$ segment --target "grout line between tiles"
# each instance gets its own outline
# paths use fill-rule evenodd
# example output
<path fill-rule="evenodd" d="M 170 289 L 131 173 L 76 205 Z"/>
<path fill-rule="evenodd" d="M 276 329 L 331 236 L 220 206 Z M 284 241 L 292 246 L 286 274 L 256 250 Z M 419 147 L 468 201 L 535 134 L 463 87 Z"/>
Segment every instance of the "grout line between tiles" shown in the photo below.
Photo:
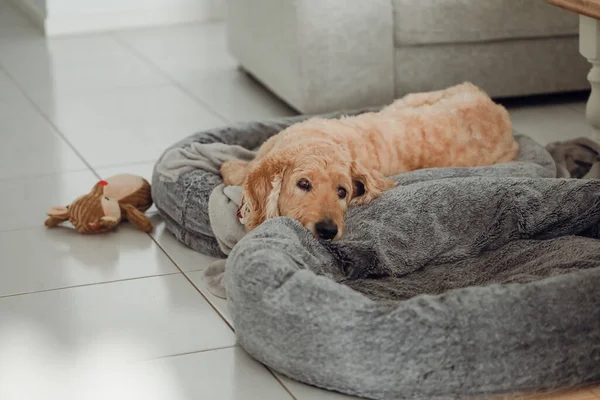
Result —
<path fill-rule="evenodd" d="M 51 126 L 60 137 L 73 151 L 80 159 L 89 170 L 99 179 L 101 179 L 97 173 L 91 165 L 75 147 L 54 122 L 43 111 L 37 104 L 30 96 L 28 92 L 24 89 L 12 75 L 9 71 L 4 70 L 5 74 L 15 85 L 22 94 L 33 107 Z"/>
<path fill-rule="evenodd" d="M 25 292 L 6 295 L 0 295 L 0 300 L 5 298 L 22 296 L 40 293 L 44 293 L 68 289 L 84 287 L 92 286 L 96 286 L 121 282 L 129 281 L 152 278 L 157 277 L 162 277 L 174 275 L 178 275 L 181 273 L 179 272 L 172 272 L 168 273 L 151 275 L 135 277 L 113 280 L 98 282 L 67 286 L 56 288 L 46 289 L 35 291 Z"/>
<path fill-rule="evenodd" d="M 162 245 L 149 233 L 147 234 L 161 250 L 165 255 L 181 273 L 185 278 L 210 306 L 215 312 L 231 330 L 235 333 L 235 330 L 231 324 L 227 320 L 210 301 L 206 295 L 200 290 L 180 267 Z"/>
<path fill-rule="evenodd" d="M 155 357 L 143 360 L 145 362 L 150 361 L 167 359 L 180 356 L 184 356 L 188 355 L 199 354 L 228 349 L 234 349 L 240 346 L 236 345 L 219 347 L 214 348 L 195 351 L 186 352 Z M 276 381 L 280 384 L 293 400 L 298 400 L 291 392 L 283 383 L 279 377 L 269 368 L 265 365 L 261 363 L 258 363 L 263 366 Z"/>
<path fill-rule="evenodd" d="M 238 346 L 236 345 L 232 345 L 230 346 L 225 346 L 207 349 L 202 350 L 192 351 L 180 353 L 165 355 L 164 356 L 152 357 L 144 360 L 144 361 L 148 361 L 165 359 L 175 357 L 195 354 L 221 350 L 234 348 Z"/>
<path fill-rule="evenodd" d="M 297 400 L 297 399 L 287 387 L 281 380 L 270 368 L 265 365 L 261 363 L 261 365 L 263 365 L 273 377 L 284 389 L 290 396 L 292 399 Z"/>
<path fill-rule="evenodd" d="M 183 271 L 178 265 L 175 261 L 161 245 L 152 235 L 148 234 L 157 245 L 171 261 L 183 275 L 188 281 L 192 286 L 202 297 L 210 306 L 215 312 L 232 331 L 235 335 L 235 329 L 219 311 L 212 303 L 205 294 L 201 291 L 199 287 L 195 285 L 191 279 L 187 276 L 186 272 L 195 272 L 193 271 Z M 283 388 L 293 400 L 298 400 L 291 392 L 287 387 L 271 369 L 264 364 L 260 363 L 273 377 Z M 217 348 L 212 350 L 218 350 Z"/>
<path fill-rule="evenodd" d="M 157 65 L 150 59 L 121 37 L 119 36 L 117 32 L 112 32 L 113 37 L 116 43 L 117 43 L 127 50 L 141 61 L 149 65 L 162 75 L 173 85 L 177 87 L 198 104 L 205 108 L 208 111 L 220 119 L 225 123 L 232 123 L 229 119 L 214 109 L 207 103 L 194 94 L 179 81 L 177 80 L 162 68 Z"/>

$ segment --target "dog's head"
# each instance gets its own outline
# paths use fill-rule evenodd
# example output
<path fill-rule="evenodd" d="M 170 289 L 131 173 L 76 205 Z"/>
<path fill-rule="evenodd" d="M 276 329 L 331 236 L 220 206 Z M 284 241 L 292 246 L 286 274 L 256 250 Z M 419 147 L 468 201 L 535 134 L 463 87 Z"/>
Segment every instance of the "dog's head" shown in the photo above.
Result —
<path fill-rule="evenodd" d="M 344 213 L 350 205 L 365 204 L 377 197 L 385 190 L 393 186 L 392 182 L 376 171 L 370 171 L 344 154 L 332 154 L 330 147 L 321 149 L 315 148 L 302 150 L 298 149 L 277 153 L 260 160 L 249 173 L 243 187 L 243 195 L 245 211 L 244 217 L 247 230 L 252 230 L 265 220 L 279 216 L 287 216 L 297 220 L 318 238 L 326 240 L 338 239 L 342 235 L 344 227 Z"/>

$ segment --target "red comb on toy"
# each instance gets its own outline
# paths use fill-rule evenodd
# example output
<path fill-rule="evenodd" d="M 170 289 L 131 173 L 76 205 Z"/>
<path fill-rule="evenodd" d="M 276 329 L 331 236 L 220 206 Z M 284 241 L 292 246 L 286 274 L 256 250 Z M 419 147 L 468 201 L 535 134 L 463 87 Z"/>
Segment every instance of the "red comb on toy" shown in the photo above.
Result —
<path fill-rule="evenodd" d="M 108 185 L 108 182 L 104 181 L 106 180 L 102 180 L 97 183 L 101 185 L 101 186 L 105 186 Z"/>

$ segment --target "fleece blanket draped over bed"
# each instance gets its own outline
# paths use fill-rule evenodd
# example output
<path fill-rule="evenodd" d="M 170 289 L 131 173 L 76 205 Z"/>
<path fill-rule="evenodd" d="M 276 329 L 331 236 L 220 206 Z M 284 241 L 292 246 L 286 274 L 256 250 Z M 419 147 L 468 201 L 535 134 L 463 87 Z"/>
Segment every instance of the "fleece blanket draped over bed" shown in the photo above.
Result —
<path fill-rule="evenodd" d="M 236 209 L 237 188 L 219 188 L 220 180 L 215 173 L 181 168 L 171 152 L 171 163 L 158 161 L 154 178 L 155 202 L 179 239 L 211 254 L 229 253 L 224 278 L 232 316 L 240 344 L 256 359 L 292 378 L 321 387 L 377 399 L 444 399 L 575 385 L 600 380 L 600 228 L 600 180 L 555 179 L 558 170 L 550 153 L 527 137 L 520 136 L 521 151 L 516 162 L 487 167 L 422 170 L 396 176 L 399 185 L 368 206 L 351 208 L 347 214 L 345 235 L 339 242 L 319 242 L 295 221 L 285 218 L 271 219 L 249 234 L 227 230 L 234 220 L 223 217 Z M 281 122 L 274 128 L 262 126 L 260 139 L 226 131 L 190 138 L 188 142 L 170 149 L 175 152 L 189 151 L 192 143 L 206 144 L 212 134 L 225 144 L 240 145 L 238 156 L 224 149 L 212 153 L 217 163 L 229 157 L 253 157 L 250 151 L 288 123 Z M 205 219 L 180 220 L 194 208 L 203 207 Z M 177 189 L 170 201 L 166 196 L 168 186 Z M 218 287 L 222 274 L 214 277 Z"/>

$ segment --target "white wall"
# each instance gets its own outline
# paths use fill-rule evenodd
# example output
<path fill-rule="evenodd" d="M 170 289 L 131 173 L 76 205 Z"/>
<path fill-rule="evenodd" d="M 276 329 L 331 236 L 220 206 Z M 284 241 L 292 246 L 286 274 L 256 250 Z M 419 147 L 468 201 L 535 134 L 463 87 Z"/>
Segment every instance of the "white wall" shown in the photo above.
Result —
<path fill-rule="evenodd" d="M 123 29 L 201 21 L 218 20 L 222 18 L 222 0 L 12 0 L 17 4 L 43 29 L 47 36 L 52 36 Z"/>

